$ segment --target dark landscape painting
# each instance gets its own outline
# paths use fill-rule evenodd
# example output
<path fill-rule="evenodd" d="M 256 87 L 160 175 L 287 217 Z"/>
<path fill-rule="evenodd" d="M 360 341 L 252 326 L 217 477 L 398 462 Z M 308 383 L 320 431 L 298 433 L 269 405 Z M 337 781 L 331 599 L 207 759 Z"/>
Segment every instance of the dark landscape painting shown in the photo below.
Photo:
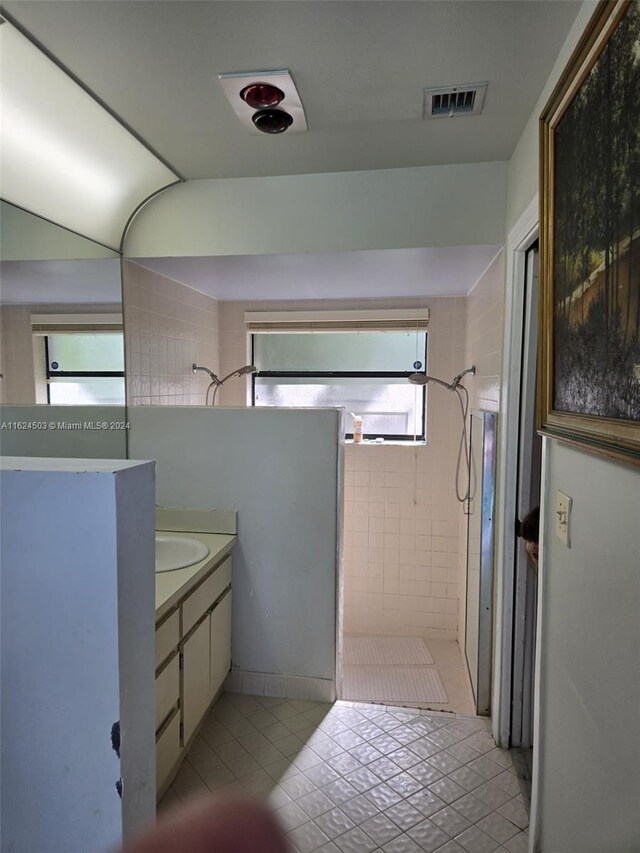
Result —
<path fill-rule="evenodd" d="M 556 411 L 640 422 L 640 1 L 632 1 L 594 66 L 555 129 L 554 170 L 553 335 L 553 407 Z"/>

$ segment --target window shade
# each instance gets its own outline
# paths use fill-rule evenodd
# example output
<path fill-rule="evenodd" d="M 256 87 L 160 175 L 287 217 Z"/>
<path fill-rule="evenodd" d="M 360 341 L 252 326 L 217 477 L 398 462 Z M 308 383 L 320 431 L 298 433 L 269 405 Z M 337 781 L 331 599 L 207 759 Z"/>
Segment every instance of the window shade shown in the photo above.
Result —
<path fill-rule="evenodd" d="M 429 318 L 429 308 L 421 309 L 385 309 L 366 311 L 353 310 L 343 311 L 260 312 L 245 312 L 245 325 L 248 332 L 272 333 L 285 332 L 292 333 L 374 331 L 414 331 L 427 329 Z"/>

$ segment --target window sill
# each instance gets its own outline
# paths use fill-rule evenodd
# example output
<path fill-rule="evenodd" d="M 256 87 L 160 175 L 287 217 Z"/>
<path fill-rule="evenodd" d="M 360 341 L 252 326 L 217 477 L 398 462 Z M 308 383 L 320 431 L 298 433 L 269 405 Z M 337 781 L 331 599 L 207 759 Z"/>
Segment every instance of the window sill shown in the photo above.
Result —
<path fill-rule="evenodd" d="M 418 441 L 409 440 L 405 441 L 393 440 L 378 442 L 374 440 L 365 440 L 361 442 L 354 442 L 353 439 L 345 439 L 344 442 L 347 445 L 362 446 L 370 447 L 374 446 L 381 447 L 387 447 L 391 446 L 396 447 L 405 447 L 412 448 L 426 446 L 427 442 L 424 440 L 416 440 Z"/>

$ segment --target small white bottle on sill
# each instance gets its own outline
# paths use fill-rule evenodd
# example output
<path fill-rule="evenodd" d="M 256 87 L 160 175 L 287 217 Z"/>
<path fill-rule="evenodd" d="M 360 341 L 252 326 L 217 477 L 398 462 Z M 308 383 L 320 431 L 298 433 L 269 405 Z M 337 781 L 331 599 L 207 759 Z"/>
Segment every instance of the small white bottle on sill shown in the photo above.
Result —
<path fill-rule="evenodd" d="M 354 443 L 362 443 L 363 439 L 363 420 L 362 416 L 352 415 L 353 419 L 353 439 Z"/>

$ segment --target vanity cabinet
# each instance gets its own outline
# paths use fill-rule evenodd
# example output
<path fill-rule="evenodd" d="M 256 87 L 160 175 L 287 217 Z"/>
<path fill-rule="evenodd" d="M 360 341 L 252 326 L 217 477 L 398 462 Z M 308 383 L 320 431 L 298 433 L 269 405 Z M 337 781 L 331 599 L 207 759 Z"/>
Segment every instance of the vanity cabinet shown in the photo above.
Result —
<path fill-rule="evenodd" d="M 226 557 L 185 593 L 156 626 L 156 774 L 158 796 L 166 790 L 210 706 L 220 690 L 230 668 L 231 624 L 231 557 Z"/>

